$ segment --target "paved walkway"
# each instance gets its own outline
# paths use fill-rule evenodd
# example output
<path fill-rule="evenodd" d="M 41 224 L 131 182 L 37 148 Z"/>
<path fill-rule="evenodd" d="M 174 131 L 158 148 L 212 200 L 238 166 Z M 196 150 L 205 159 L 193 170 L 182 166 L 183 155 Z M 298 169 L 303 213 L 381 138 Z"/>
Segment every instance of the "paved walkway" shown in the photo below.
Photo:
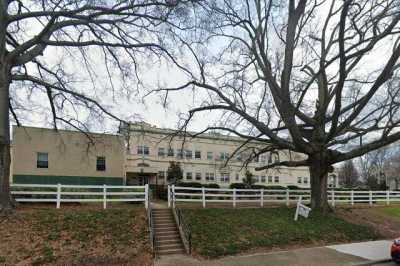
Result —
<path fill-rule="evenodd" d="M 374 260 L 372 261 L 390 259 L 390 249 L 392 241 L 383 240 L 381 241 L 373 241 L 357 243 L 345 244 L 329 246 L 327 247 L 343 253 L 348 254 L 360 257 L 369 260 Z"/>
<path fill-rule="evenodd" d="M 257 266 L 261 265 L 266 266 L 285 265 L 308 266 L 318 266 L 322 265 L 331 266 L 337 265 L 344 266 L 352 266 L 367 263 L 376 260 L 388 259 L 390 255 L 388 252 L 391 242 L 389 241 L 371 241 L 371 242 L 337 245 L 325 247 L 308 248 L 259 254 L 240 256 L 229 256 L 221 259 L 211 260 L 202 260 L 196 259 L 190 256 L 180 255 L 166 256 L 156 260 L 155 266 L 174 266 L 176 265 L 183 266 L 189 265 L 198 266 Z"/>
<path fill-rule="evenodd" d="M 309 266 L 318 266 L 322 265 L 329 266 L 339 265 L 346 266 L 355 265 L 366 262 L 367 260 L 351 255 L 341 253 L 333 249 L 322 247 L 318 248 L 311 248 L 269 253 L 243 256 L 231 256 L 215 260 L 201 260 L 195 259 L 189 256 L 182 255 L 166 256 L 156 260 L 155 265 L 158 266 L 173 266 L 177 265 L 182 266 L 190 265 L 195 266 L 256 266 L 262 265 L 267 266 L 286 265 Z"/>

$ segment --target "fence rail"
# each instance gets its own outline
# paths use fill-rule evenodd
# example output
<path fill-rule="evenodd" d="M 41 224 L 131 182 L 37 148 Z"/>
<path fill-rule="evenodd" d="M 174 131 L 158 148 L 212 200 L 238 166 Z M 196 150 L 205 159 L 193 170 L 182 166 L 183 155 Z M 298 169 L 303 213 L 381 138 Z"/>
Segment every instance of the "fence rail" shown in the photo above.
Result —
<path fill-rule="evenodd" d="M 60 184 L 54 185 L 30 184 L 11 184 L 11 193 L 17 202 L 39 202 L 56 203 L 56 207 L 60 208 L 62 202 L 103 202 L 103 208 L 106 209 L 108 202 L 143 202 L 147 210 L 149 203 L 149 185 L 139 186 L 123 186 L 101 185 L 64 185 Z"/>
<path fill-rule="evenodd" d="M 208 203 L 231 203 L 234 208 L 239 203 L 257 203 L 262 207 L 266 203 L 283 203 L 287 205 L 298 201 L 301 195 L 303 202 L 308 203 L 311 198 L 311 193 L 309 189 L 286 189 L 282 190 L 276 189 L 229 189 L 185 187 L 170 185 L 168 188 L 168 207 L 174 206 L 178 202 L 195 202 L 202 203 L 202 207 L 206 207 Z M 353 205 L 359 203 L 365 203 L 371 205 L 379 203 L 384 203 L 388 205 L 395 202 L 400 202 L 400 191 L 365 191 L 351 190 L 347 191 L 339 190 L 328 190 L 328 201 L 333 207 L 336 204 L 348 204 Z"/>

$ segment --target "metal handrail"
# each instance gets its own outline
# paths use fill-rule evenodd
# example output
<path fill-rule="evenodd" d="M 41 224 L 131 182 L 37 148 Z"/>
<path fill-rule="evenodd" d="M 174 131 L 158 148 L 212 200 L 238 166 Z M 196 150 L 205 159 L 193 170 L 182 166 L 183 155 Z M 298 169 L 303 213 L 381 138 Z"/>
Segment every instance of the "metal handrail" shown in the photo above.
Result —
<path fill-rule="evenodd" d="M 178 227 L 182 229 L 184 240 L 185 242 L 186 240 L 188 247 L 187 246 L 187 251 L 190 255 L 191 254 L 192 248 L 192 234 L 189 226 L 187 222 L 186 223 L 183 214 L 182 216 L 182 212 L 179 208 L 173 207 L 173 211 L 175 212 L 175 217 L 177 217 L 177 219 Z"/>
<path fill-rule="evenodd" d="M 147 211 L 148 224 L 149 228 L 150 239 L 153 256 L 155 256 L 155 237 L 154 230 L 153 217 L 152 210 L 150 202 Z"/>

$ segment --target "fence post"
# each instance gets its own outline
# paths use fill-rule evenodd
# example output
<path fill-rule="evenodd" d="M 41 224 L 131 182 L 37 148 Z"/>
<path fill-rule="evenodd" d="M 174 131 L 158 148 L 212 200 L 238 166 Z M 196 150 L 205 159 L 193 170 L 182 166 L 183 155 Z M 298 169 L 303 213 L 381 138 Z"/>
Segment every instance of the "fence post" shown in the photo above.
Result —
<path fill-rule="evenodd" d="M 206 206 L 206 200 L 205 193 L 205 189 L 206 188 L 202 187 L 202 204 L 204 209 Z"/>
<path fill-rule="evenodd" d="M 334 190 L 332 187 L 331 194 L 331 198 L 332 206 L 335 207 L 335 195 Z"/>
<path fill-rule="evenodd" d="M 57 184 L 57 195 L 56 208 L 58 209 L 60 208 L 61 198 L 61 184 Z"/>
<path fill-rule="evenodd" d="M 388 189 L 386 192 L 386 205 L 389 205 L 390 203 L 390 192 Z"/>
<path fill-rule="evenodd" d="M 167 187 L 168 202 L 168 208 L 172 207 L 171 206 L 171 194 L 170 190 L 171 188 L 169 184 Z"/>
<path fill-rule="evenodd" d="M 147 184 L 145 184 L 145 208 L 148 209 L 149 201 L 149 185 Z"/>
<path fill-rule="evenodd" d="M 372 206 L 372 191 L 369 191 L 369 205 Z"/>
<path fill-rule="evenodd" d="M 105 184 L 103 184 L 103 209 L 106 209 L 107 201 L 107 193 L 106 195 L 107 191 L 107 188 Z"/>
<path fill-rule="evenodd" d="M 289 189 L 286 189 L 286 206 L 289 206 L 290 197 L 288 196 L 290 196 L 289 193 Z"/>
<path fill-rule="evenodd" d="M 264 203 L 263 205 L 264 201 L 264 189 L 260 189 L 260 206 L 263 207 Z"/>
<path fill-rule="evenodd" d="M 351 205 L 354 205 L 354 192 L 352 189 L 351 194 Z"/>
<path fill-rule="evenodd" d="M 172 192 L 171 190 L 172 194 L 172 205 L 174 209 L 175 207 L 175 199 L 176 201 L 175 192 L 175 186 L 173 183 L 172 188 Z"/>
<path fill-rule="evenodd" d="M 234 188 L 233 191 L 233 206 L 235 209 L 236 205 L 236 188 Z"/>

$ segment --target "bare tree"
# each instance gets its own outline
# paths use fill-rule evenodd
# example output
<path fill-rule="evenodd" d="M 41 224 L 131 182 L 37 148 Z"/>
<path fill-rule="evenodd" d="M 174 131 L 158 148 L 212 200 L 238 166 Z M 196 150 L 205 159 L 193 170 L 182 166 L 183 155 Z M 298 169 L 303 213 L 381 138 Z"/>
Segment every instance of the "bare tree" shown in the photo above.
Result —
<path fill-rule="evenodd" d="M 205 33 L 183 38 L 183 46 L 193 59 L 193 65 L 189 66 L 192 74 L 187 83 L 175 88 L 160 88 L 155 91 L 167 97 L 177 91 L 192 89 L 197 97 L 204 96 L 204 100 L 190 110 L 181 127 L 183 131 L 194 118 L 205 112 L 212 112 L 222 116 L 219 122 L 210 124 L 204 131 L 219 130 L 240 136 L 249 141 L 256 140 L 265 143 L 265 147 L 254 150 L 253 157 L 274 150 L 287 150 L 306 155 L 302 159 L 296 160 L 290 158 L 258 167 L 259 171 L 278 166 L 294 167 L 308 166 L 310 170 L 312 192 L 311 207 L 317 209 L 329 210 L 326 193 L 328 172 L 333 170 L 332 164 L 352 159 L 385 146 L 400 139 L 399 95 L 400 89 L 398 70 L 400 53 L 400 2 L 396 0 L 291 0 L 284 1 L 263 0 L 217 0 L 204 3 L 197 13 L 199 18 L 196 27 Z"/>
<path fill-rule="evenodd" d="M 350 188 L 356 186 L 359 180 L 359 174 L 352 160 L 349 160 L 345 162 L 344 163 L 340 169 L 338 174 L 339 182 L 346 187 Z"/>
<path fill-rule="evenodd" d="M 387 171 L 388 163 L 393 157 L 398 149 L 395 147 L 382 147 L 384 148 L 377 149 L 360 156 L 358 161 L 359 165 L 361 178 L 366 182 L 375 179 L 377 184 L 382 181 L 381 178 L 385 176 Z"/>
<path fill-rule="evenodd" d="M 101 82 L 96 81 L 104 74 L 109 80 L 110 90 L 117 90 L 116 76 L 124 91 L 141 84 L 138 69 L 143 62 L 147 62 L 149 54 L 155 55 L 155 58 L 166 58 L 175 62 L 163 38 L 163 34 L 168 27 L 180 26 L 173 23 L 188 1 L 141 0 L 135 1 L 126 0 L 118 1 L 60 0 L 36 0 L 32 1 L 10 0 L 0 0 L 0 213 L 12 208 L 9 191 L 10 157 L 10 115 L 19 126 L 21 118 L 18 111 L 22 107 L 21 90 L 27 90 L 26 95 L 39 95 L 48 102 L 54 128 L 66 125 L 85 132 L 85 123 L 79 119 L 80 112 L 86 112 L 89 119 L 106 116 L 119 120 L 107 107 L 110 103 L 103 103 L 99 97 L 94 97 L 95 93 L 102 94 L 98 89 Z M 82 84 L 77 82 L 81 76 L 87 76 L 89 81 Z M 106 69 L 105 73 L 96 73 L 101 65 Z M 143 57 L 147 61 L 139 61 Z M 76 73 L 82 70 L 86 73 Z M 73 74 L 78 74 L 75 79 Z M 82 87 L 88 87 L 85 91 Z"/>

